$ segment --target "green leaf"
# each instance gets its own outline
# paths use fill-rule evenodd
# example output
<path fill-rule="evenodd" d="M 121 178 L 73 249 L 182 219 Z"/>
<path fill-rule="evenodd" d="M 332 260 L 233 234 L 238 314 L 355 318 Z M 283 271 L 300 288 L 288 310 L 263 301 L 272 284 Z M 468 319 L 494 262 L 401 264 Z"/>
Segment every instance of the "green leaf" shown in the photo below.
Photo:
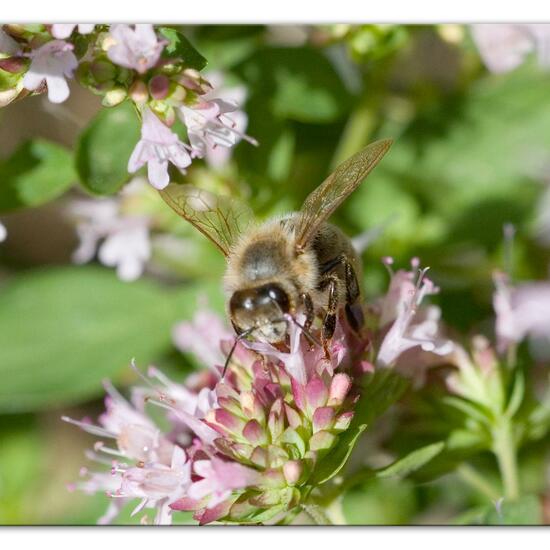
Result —
<path fill-rule="evenodd" d="M 102 379 L 130 373 L 127 366 L 134 356 L 139 366 L 146 366 L 171 348 L 171 330 L 175 322 L 186 317 L 196 306 L 197 289 L 189 286 L 179 291 L 169 292 L 145 280 L 128 283 L 120 282 L 112 271 L 93 267 L 71 267 L 34 271 L 18 278 L 3 288 L 0 294 L 0 347 L 2 354 L 0 365 L 0 411 L 10 412 L 34 410 L 62 406 L 102 395 Z"/>
<path fill-rule="evenodd" d="M 395 478 L 387 479 L 370 479 L 367 485 L 360 485 L 344 493 L 342 500 L 342 509 L 347 525 L 390 525 L 413 524 L 418 510 L 418 506 L 414 483 L 409 480 Z"/>
<path fill-rule="evenodd" d="M 0 524 L 20 524 L 29 523 L 31 517 L 25 517 L 25 512 L 29 514 L 32 507 L 27 506 L 33 501 L 26 489 L 32 488 L 36 491 L 37 482 L 41 479 L 42 462 L 36 459 L 45 450 L 41 439 L 41 435 L 33 419 L 29 417 L 11 417 L 8 421 L 4 421 L 0 430 L 0 435 L 2 442 L 2 453 L 0 453 Z"/>
<path fill-rule="evenodd" d="M 374 180 L 391 179 L 396 186 L 413 194 L 418 202 L 438 214 L 448 230 L 439 234 L 449 242 L 473 241 L 491 248 L 502 242 L 502 225 L 508 222 L 521 226 L 540 192 L 536 167 L 550 146 L 550 108 L 545 93 L 550 83 L 550 76 L 537 68 L 527 65 L 505 75 L 490 75 L 475 82 L 464 95 L 452 94 L 447 99 L 422 110 L 372 176 Z M 368 186 L 362 186 L 354 200 L 361 203 Z M 483 220 L 482 231 L 479 220 Z"/>
<path fill-rule="evenodd" d="M 206 66 L 207 60 L 197 51 L 183 34 L 174 29 L 166 27 L 160 27 L 159 32 L 164 38 L 168 40 L 168 44 L 165 47 L 164 52 L 167 57 L 174 58 L 183 62 L 186 66 L 200 71 Z"/>
<path fill-rule="evenodd" d="M 460 397 L 451 396 L 447 396 L 442 399 L 442 402 L 462 412 L 465 416 L 477 421 L 478 422 L 483 425 L 489 426 L 491 421 L 489 413 L 484 410 L 481 405 Z"/>
<path fill-rule="evenodd" d="M 361 388 L 361 396 L 355 407 L 354 417 L 349 428 L 341 434 L 334 449 L 324 459 L 319 462 L 311 479 L 311 484 L 318 485 L 324 483 L 336 475 L 345 465 L 359 437 L 366 428 L 392 404 L 402 395 L 408 385 L 407 381 L 390 369 L 383 369 L 365 376 Z"/>
<path fill-rule="evenodd" d="M 499 506 L 491 505 L 485 514 L 480 519 L 480 523 L 491 525 L 538 525 L 542 524 L 542 509 L 539 497 L 535 495 L 526 495 L 514 501 L 502 501 Z"/>
<path fill-rule="evenodd" d="M 139 120 L 130 102 L 126 101 L 116 107 L 101 110 L 79 137 L 76 152 L 76 167 L 80 181 L 85 188 L 93 194 L 106 195 L 115 193 L 128 181 L 129 177 L 127 166 L 131 154 L 140 137 Z"/>
<path fill-rule="evenodd" d="M 26 207 L 38 206 L 54 199 L 66 191 L 77 178 L 72 165 L 70 153 L 62 146 L 40 139 L 35 139 L 24 143 L 7 159 L 0 164 L 0 213 Z"/>
<path fill-rule="evenodd" d="M 253 96 L 262 98 L 271 105 L 272 112 L 279 117 L 307 123 L 325 123 L 332 122 L 342 117 L 349 109 L 352 103 L 350 95 L 333 66 L 320 50 L 312 48 L 266 48 L 259 51 L 239 67 L 239 71 L 250 86 Z"/>
<path fill-rule="evenodd" d="M 318 465 L 315 469 L 314 473 L 309 482 L 313 485 L 319 485 L 326 482 L 336 475 L 345 465 L 359 437 L 365 431 L 367 424 L 353 425 L 339 437 L 334 448 Z"/>
<path fill-rule="evenodd" d="M 525 380 L 522 371 L 518 370 L 514 379 L 514 383 L 511 395 L 505 412 L 505 416 L 512 418 L 516 414 L 520 407 L 523 401 L 525 394 Z"/>
<path fill-rule="evenodd" d="M 445 442 L 437 442 L 418 449 L 391 464 L 383 469 L 376 472 L 376 477 L 382 478 L 395 477 L 404 477 L 424 466 L 429 462 L 443 450 L 445 446 Z"/>
<path fill-rule="evenodd" d="M 382 414 L 394 403 L 398 400 L 405 391 L 409 385 L 408 381 L 391 369 L 379 369 L 372 373 L 365 375 L 360 385 L 361 396 L 355 407 L 355 415 L 352 424 L 357 421 L 357 418 L 361 418 L 361 423 L 372 424 L 374 420 Z"/>

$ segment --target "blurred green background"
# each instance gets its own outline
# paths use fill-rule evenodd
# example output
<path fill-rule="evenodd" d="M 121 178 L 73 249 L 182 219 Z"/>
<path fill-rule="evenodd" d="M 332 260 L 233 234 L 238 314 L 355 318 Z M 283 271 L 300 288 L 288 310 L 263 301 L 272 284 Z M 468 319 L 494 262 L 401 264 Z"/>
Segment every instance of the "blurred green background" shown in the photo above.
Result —
<path fill-rule="evenodd" d="M 228 85 L 245 85 L 248 97 L 243 109 L 249 117 L 247 133 L 259 140 L 259 148 L 240 142 L 229 165 L 218 171 L 196 161 L 185 178 L 199 186 L 231 192 L 249 201 L 260 218 L 298 208 L 307 194 L 323 180 L 338 163 L 378 137 L 392 137 L 396 143 L 378 168 L 333 217 L 351 237 L 370 230 L 375 238 L 364 255 L 366 297 L 371 300 L 386 289 L 388 278 L 380 258 L 393 255 L 396 266 L 408 266 L 411 257 L 418 256 L 442 291 L 437 298 L 447 324 L 466 334 L 492 331 L 492 270 L 505 267 L 504 224 L 513 223 L 516 229 L 512 266 L 515 279 L 548 279 L 550 249 L 539 237 L 550 173 L 550 76 L 530 57 L 521 67 L 505 74 L 490 74 L 482 63 L 467 26 L 455 25 L 405 26 L 397 25 L 271 26 L 218 26 L 182 27 L 184 33 L 208 60 L 207 70 L 221 70 Z M 55 106 L 39 95 L 10 105 L 0 112 L 0 220 L 8 229 L 8 239 L 0 245 L 0 524 L 94 523 L 106 508 L 107 498 L 67 492 L 66 484 L 76 479 L 94 438 L 60 421 L 61 415 L 94 417 L 102 411 L 102 380 L 108 377 L 121 387 L 136 380 L 128 365 L 132 357 L 142 366 L 153 363 L 178 378 L 197 365 L 175 350 L 170 338 L 174 322 L 190 318 L 200 299 L 223 312 L 220 282 L 224 263 L 213 246 L 176 217 L 154 196 L 138 207 L 163 217 L 162 226 L 183 240 L 185 253 L 173 260 L 157 250 L 144 276 L 131 284 L 118 280 L 114 271 L 95 262 L 77 267 L 70 262 L 78 238 L 64 211 L 71 200 L 93 190 L 94 173 L 108 170 L 116 175 L 112 191 L 127 181 L 125 166 L 138 134 L 138 123 L 127 103 L 106 111 L 89 91 L 73 86 L 68 102 Z M 481 503 L 452 473 L 434 482 L 418 486 L 411 481 L 379 481 L 355 488 L 345 496 L 343 511 L 348 522 L 366 524 L 450 523 Z M 543 445 L 522 475 L 540 477 L 548 449 Z M 117 523 L 133 522 L 126 513 Z"/>

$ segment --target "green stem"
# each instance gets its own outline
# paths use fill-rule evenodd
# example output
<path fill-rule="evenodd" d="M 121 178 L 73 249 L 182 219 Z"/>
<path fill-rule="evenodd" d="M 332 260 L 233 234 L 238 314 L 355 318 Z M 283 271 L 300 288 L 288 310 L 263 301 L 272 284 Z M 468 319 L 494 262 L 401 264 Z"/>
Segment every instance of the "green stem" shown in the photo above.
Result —
<path fill-rule="evenodd" d="M 331 522 L 325 513 L 322 508 L 317 505 L 311 504 L 302 504 L 302 508 L 304 511 L 316 525 L 331 525 Z"/>
<path fill-rule="evenodd" d="M 507 499 L 512 500 L 517 499 L 520 493 L 519 486 L 516 449 L 511 421 L 508 419 L 503 419 L 500 423 L 493 431 L 493 451 L 497 459 L 500 471 L 504 489 L 504 495 Z"/>
<path fill-rule="evenodd" d="M 457 468 L 458 475 L 468 484 L 492 501 L 497 501 L 501 496 L 497 490 L 485 479 L 481 475 L 478 471 L 468 464 L 464 463 Z"/>
<path fill-rule="evenodd" d="M 291 510 L 278 522 L 277 521 L 277 525 L 291 525 L 294 520 L 299 513 L 300 513 L 301 509 L 298 505 Z"/>
<path fill-rule="evenodd" d="M 371 99 L 363 100 L 350 115 L 342 134 L 338 145 L 331 162 L 332 168 L 334 168 L 366 145 L 374 129 L 376 122 L 376 102 Z"/>
<path fill-rule="evenodd" d="M 338 498 L 334 499 L 330 505 L 325 509 L 327 517 L 328 517 L 333 525 L 346 525 L 347 523 L 343 510 L 343 497 L 341 494 Z"/>

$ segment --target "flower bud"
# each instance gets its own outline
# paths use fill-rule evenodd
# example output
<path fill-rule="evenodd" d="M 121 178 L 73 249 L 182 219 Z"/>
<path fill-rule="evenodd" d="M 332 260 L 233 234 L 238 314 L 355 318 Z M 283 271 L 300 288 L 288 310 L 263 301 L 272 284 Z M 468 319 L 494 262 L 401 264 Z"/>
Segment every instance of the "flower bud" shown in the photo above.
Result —
<path fill-rule="evenodd" d="M 90 71 L 95 81 L 99 83 L 103 83 L 115 79 L 117 71 L 113 64 L 107 61 L 102 60 L 98 60 L 91 63 L 90 67 Z"/>
<path fill-rule="evenodd" d="M 315 433 L 321 430 L 326 430 L 332 427 L 334 419 L 334 409 L 331 407 L 321 407 L 316 409 L 313 415 L 313 429 Z"/>
<path fill-rule="evenodd" d="M 7 24 L 3 25 L 3 30 L 10 35 L 15 38 L 20 37 L 22 37 L 26 31 L 25 26 L 20 24 Z"/>
<path fill-rule="evenodd" d="M 334 376 L 330 386 L 328 404 L 332 406 L 341 405 L 343 402 L 351 386 L 351 380 L 349 376 L 343 373 L 339 373 Z"/>
<path fill-rule="evenodd" d="M 155 75 L 149 82 L 149 92 L 154 99 L 159 100 L 165 99 L 169 93 L 170 81 L 165 75 Z"/>
<path fill-rule="evenodd" d="M 335 422 L 333 426 L 333 430 L 340 432 L 341 431 L 347 430 L 354 416 L 354 412 L 350 411 L 349 412 L 345 412 L 341 414 L 337 417 Z"/>
<path fill-rule="evenodd" d="M 146 84 L 140 80 L 136 80 L 130 88 L 128 93 L 130 98 L 137 104 L 145 103 L 149 96 Z"/>
<path fill-rule="evenodd" d="M 170 84 L 169 95 L 170 100 L 178 103 L 183 102 L 187 94 L 187 90 L 182 86 L 173 82 Z"/>
<path fill-rule="evenodd" d="M 310 449 L 314 451 L 318 451 L 327 450 L 331 448 L 335 442 L 336 436 L 326 431 L 320 431 L 315 434 L 311 438 L 309 443 Z"/>
<path fill-rule="evenodd" d="M 260 445 L 266 443 L 266 437 L 264 431 L 261 426 L 257 421 L 253 419 L 248 422 L 245 426 L 243 430 L 243 436 L 254 445 Z"/>
<path fill-rule="evenodd" d="M 106 93 L 102 101 L 102 105 L 109 107 L 115 106 L 121 103 L 127 97 L 126 90 L 122 88 L 114 88 Z"/>
<path fill-rule="evenodd" d="M 0 69 L 9 73 L 14 74 L 19 73 L 26 69 L 28 65 L 28 60 L 22 57 L 14 56 L 12 57 L 8 57 L 0 60 Z"/>
<path fill-rule="evenodd" d="M 286 463 L 283 467 L 283 471 L 285 478 L 289 485 L 295 485 L 299 480 L 302 474 L 303 470 L 303 465 L 301 461 L 297 460 L 291 460 Z"/>
<path fill-rule="evenodd" d="M 309 381 L 305 388 L 306 398 L 309 407 L 312 412 L 317 408 L 325 405 L 327 401 L 328 396 L 328 392 L 326 387 L 323 381 L 319 378 L 314 378 Z"/>

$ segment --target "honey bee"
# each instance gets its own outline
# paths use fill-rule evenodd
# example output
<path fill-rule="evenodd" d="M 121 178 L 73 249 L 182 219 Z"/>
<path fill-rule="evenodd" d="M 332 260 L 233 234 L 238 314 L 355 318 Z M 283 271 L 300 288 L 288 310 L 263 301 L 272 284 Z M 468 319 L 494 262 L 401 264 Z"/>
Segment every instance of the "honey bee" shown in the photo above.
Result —
<path fill-rule="evenodd" d="M 344 162 L 319 186 L 306 199 L 300 211 L 259 224 L 255 222 L 252 212 L 246 205 L 228 197 L 221 197 L 187 184 L 172 183 L 160 193 L 165 202 L 178 214 L 193 225 L 216 245 L 225 256 L 227 264 L 224 280 L 224 288 L 227 298 L 227 313 L 237 336 L 236 342 L 253 335 L 257 340 L 277 344 L 286 338 L 289 319 L 296 323 L 296 313 L 305 313 L 305 322 L 301 326 L 306 336 L 317 342 L 309 330 L 316 316 L 322 319 L 321 342 L 328 354 L 327 347 L 335 331 L 337 315 L 342 308 L 351 327 L 358 331 L 361 323 L 353 308 L 360 296 L 360 262 L 349 238 L 337 227 L 327 222 L 328 218 L 345 199 L 357 188 L 390 148 L 392 140 L 381 140 L 371 144 Z M 224 374 L 231 356 L 230 352 L 224 370 Z"/>

